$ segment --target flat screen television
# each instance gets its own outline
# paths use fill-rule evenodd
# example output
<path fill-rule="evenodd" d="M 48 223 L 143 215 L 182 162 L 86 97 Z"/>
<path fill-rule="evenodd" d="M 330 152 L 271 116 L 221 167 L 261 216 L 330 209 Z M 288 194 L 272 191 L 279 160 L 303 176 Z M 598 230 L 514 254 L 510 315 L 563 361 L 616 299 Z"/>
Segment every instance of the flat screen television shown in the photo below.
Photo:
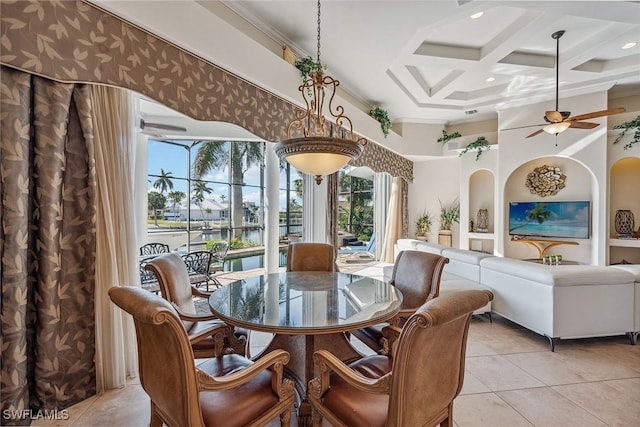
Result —
<path fill-rule="evenodd" d="M 534 236 L 556 238 L 588 239 L 590 235 L 590 201 L 555 201 L 551 202 L 509 202 L 509 235 Z"/>

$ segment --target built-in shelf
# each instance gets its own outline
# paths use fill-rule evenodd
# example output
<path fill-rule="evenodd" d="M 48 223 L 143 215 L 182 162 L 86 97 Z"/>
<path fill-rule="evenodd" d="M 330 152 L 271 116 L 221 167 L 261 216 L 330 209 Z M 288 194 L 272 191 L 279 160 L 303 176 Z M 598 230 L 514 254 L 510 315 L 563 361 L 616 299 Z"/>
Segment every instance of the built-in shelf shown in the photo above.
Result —
<path fill-rule="evenodd" d="M 609 239 L 609 246 L 621 247 L 640 248 L 640 239 L 615 239 L 611 238 L 613 239 Z"/>
<path fill-rule="evenodd" d="M 490 240 L 494 240 L 495 236 L 494 233 L 486 233 L 470 232 L 468 235 L 469 239 L 479 239 Z"/>

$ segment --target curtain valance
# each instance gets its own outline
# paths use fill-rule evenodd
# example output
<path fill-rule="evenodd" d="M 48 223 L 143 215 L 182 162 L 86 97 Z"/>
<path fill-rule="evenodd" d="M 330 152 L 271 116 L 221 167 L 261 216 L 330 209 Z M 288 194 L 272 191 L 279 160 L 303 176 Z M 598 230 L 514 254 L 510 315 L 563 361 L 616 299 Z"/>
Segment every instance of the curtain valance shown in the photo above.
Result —
<path fill-rule="evenodd" d="M 29 2 L 5 0 L 0 3 L 0 9 L 4 24 L 1 63 L 28 72 L 64 82 L 84 82 L 110 85 L 130 89 L 156 100 L 171 108 L 197 120 L 229 122 L 241 126 L 259 137 L 269 141 L 278 141 L 286 136 L 286 127 L 299 107 L 229 72 L 92 5 L 81 1 L 71 2 Z M 413 179 L 413 162 L 377 144 L 370 142 L 357 165 L 367 165 L 377 172 L 387 172 L 394 176 L 399 176 L 409 182 Z"/>

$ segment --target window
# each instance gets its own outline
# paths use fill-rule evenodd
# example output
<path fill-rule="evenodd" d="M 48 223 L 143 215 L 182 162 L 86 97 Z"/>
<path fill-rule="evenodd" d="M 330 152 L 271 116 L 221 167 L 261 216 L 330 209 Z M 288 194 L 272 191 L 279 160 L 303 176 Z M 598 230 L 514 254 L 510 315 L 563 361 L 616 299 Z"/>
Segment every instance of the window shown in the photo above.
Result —
<path fill-rule="evenodd" d="M 169 245 L 173 247 L 186 246 L 188 251 L 211 240 L 228 240 L 232 249 L 264 245 L 264 221 L 265 213 L 264 142 L 252 141 L 150 140 L 148 147 L 149 234 L 156 234 L 150 241 L 159 241 L 161 233 L 182 231 L 180 245 Z M 286 163 L 280 163 L 279 238 L 302 235 L 302 204 L 303 178 L 301 173 Z"/>
<path fill-rule="evenodd" d="M 338 226 L 340 231 L 350 234 L 359 240 L 364 241 L 370 240 L 374 227 L 373 184 L 373 180 L 351 176 L 342 169 L 339 174 L 338 217 Z"/>

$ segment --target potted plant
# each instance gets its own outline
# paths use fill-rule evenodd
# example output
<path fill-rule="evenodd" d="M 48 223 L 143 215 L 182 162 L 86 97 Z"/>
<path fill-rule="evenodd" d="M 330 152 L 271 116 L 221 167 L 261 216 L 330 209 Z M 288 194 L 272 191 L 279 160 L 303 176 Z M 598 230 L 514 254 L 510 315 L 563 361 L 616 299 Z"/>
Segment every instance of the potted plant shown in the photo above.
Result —
<path fill-rule="evenodd" d="M 425 240 L 428 233 L 433 222 L 433 218 L 431 213 L 425 210 L 418 218 L 416 221 L 416 238 L 421 239 L 419 238 L 424 238 Z"/>
<path fill-rule="evenodd" d="M 635 132 L 631 141 L 630 141 L 622 148 L 627 149 L 631 149 L 635 143 L 640 142 L 640 116 L 637 116 L 636 118 L 628 122 L 623 123 L 619 125 L 614 126 L 613 129 L 622 129 L 622 131 L 619 135 L 614 142 L 614 144 L 618 143 L 625 135 L 630 129 L 635 129 Z"/>
<path fill-rule="evenodd" d="M 386 139 L 388 135 L 391 127 L 391 121 L 387 111 L 379 107 L 375 107 L 369 111 L 369 115 L 380 123 L 382 131 Z"/>
<path fill-rule="evenodd" d="M 459 157 L 466 153 L 473 150 L 477 150 L 476 157 L 476 161 L 478 161 L 484 150 L 488 150 L 490 145 L 488 141 L 484 136 L 480 136 L 474 141 L 469 144 L 460 152 Z"/>
<path fill-rule="evenodd" d="M 440 223 L 439 240 L 439 244 L 446 246 L 452 246 L 452 235 L 451 228 L 453 224 L 459 222 L 460 214 L 460 204 L 458 199 L 456 199 L 448 205 L 443 205 L 441 201 L 439 200 L 441 208 L 439 221 Z"/>

